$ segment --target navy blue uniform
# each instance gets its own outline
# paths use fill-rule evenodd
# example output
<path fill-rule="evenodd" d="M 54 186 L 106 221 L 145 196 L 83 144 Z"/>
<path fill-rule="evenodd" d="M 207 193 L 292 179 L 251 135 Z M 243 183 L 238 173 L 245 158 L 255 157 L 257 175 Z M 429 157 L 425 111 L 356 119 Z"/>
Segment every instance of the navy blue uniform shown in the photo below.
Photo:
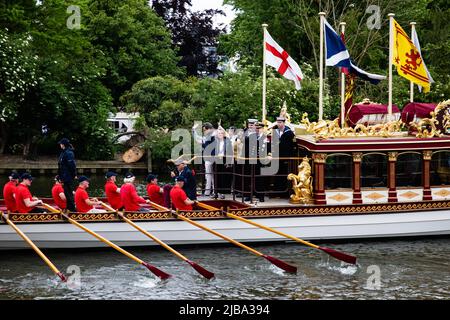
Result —
<path fill-rule="evenodd" d="M 75 157 L 73 149 L 69 148 L 65 148 L 61 153 L 59 157 L 58 164 L 58 174 L 60 179 L 63 183 L 64 193 L 66 197 L 67 201 L 67 209 L 73 212 L 77 211 L 76 210 L 74 201 L 73 190 L 73 181 L 77 175 L 77 171 Z"/>
<path fill-rule="evenodd" d="M 196 200 L 197 198 L 196 189 L 197 187 L 195 178 L 191 170 L 186 166 L 187 167 L 184 167 L 183 171 L 179 172 L 176 169 L 174 172 L 177 176 L 181 176 L 184 177 L 185 181 L 183 188 L 183 189 L 188 197 L 192 200 Z"/>

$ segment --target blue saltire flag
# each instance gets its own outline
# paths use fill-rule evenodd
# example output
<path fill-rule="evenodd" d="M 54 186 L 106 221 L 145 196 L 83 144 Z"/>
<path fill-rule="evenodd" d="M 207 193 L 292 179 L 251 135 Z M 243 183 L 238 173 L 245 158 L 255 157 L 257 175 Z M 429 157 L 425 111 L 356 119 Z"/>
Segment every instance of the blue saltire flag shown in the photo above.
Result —
<path fill-rule="evenodd" d="M 343 41 L 339 35 L 335 31 L 325 19 L 325 29 L 324 27 L 325 39 L 326 66 L 335 66 L 340 67 L 347 68 L 350 73 L 354 74 L 364 80 L 369 81 L 374 84 L 378 84 L 382 80 L 386 79 L 386 76 L 374 74 L 369 73 L 363 70 L 358 67 L 352 62 L 348 51 Z"/>

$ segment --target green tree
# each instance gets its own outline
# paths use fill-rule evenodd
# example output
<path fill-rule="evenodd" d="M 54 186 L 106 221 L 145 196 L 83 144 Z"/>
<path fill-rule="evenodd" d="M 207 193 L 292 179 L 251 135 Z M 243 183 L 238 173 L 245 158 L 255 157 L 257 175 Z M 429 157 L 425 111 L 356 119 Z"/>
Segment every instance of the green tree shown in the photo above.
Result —
<path fill-rule="evenodd" d="M 100 52 L 98 59 L 104 60 L 106 67 L 106 72 L 102 79 L 103 82 L 112 94 L 114 104 L 119 103 L 119 98 L 139 80 L 158 75 L 166 75 L 183 76 L 184 72 L 177 65 L 178 59 L 175 52 L 172 48 L 170 34 L 166 28 L 162 19 L 150 8 L 148 1 L 142 0 L 111 0 L 107 1 L 89 1 L 89 9 L 85 15 L 86 33 L 92 43 Z"/>

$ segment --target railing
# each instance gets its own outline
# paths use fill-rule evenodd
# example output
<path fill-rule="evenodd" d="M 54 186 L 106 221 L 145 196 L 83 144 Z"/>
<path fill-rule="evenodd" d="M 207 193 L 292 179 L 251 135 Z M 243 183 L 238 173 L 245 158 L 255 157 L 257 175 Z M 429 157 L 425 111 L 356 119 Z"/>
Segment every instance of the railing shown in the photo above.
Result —
<path fill-rule="evenodd" d="M 204 156 L 202 164 L 195 163 L 202 156 L 198 155 L 185 155 L 170 161 L 174 162 L 178 160 L 184 159 L 191 169 L 194 169 L 197 183 L 197 193 L 206 191 L 206 184 L 205 161 L 211 161 L 213 164 L 213 186 L 212 194 L 232 194 L 234 201 L 238 197 L 242 197 L 242 203 L 247 196 L 252 203 L 255 198 L 261 198 L 265 196 L 273 197 L 288 198 L 291 188 L 291 182 L 287 179 L 288 173 L 293 173 L 297 174 L 297 168 L 303 157 L 274 157 L 256 158 L 234 157 L 227 156 L 221 157 L 208 157 Z M 277 173 L 273 174 L 262 174 L 261 169 L 265 167 L 269 167 L 273 161 L 279 161 L 279 167 Z"/>

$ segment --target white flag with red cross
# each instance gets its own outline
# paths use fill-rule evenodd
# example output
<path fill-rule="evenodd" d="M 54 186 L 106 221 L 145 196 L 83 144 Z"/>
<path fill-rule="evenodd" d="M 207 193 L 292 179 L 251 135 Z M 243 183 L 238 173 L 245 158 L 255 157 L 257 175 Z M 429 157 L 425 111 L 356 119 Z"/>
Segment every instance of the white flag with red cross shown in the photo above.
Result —
<path fill-rule="evenodd" d="M 265 56 L 265 63 L 275 68 L 282 75 L 289 80 L 294 81 L 296 89 L 299 90 L 302 88 L 300 83 L 303 78 L 303 75 L 301 70 L 297 63 L 291 58 L 287 52 L 276 43 L 270 35 L 267 30 L 264 30 Z"/>

